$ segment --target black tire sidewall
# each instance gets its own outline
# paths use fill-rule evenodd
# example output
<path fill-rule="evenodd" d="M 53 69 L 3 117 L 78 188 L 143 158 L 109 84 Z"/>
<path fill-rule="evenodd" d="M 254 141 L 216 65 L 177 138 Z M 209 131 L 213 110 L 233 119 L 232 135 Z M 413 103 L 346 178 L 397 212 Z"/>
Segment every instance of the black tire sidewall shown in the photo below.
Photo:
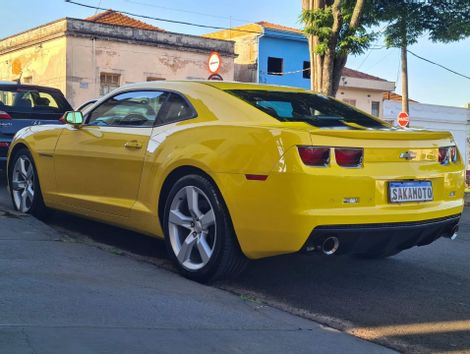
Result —
<path fill-rule="evenodd" d="M 180 272 L 184 276 L 190 279 L 202 282 L 210 281 L 212 277 L 216 274 L 219 265 L 223 256 L 224 245 L 226 241 L 226 237 L 232 237 L 228 213 L 225 205 L 219 192 L 212 182 L 208 179 L 199 175 L 188 175 L 177 181 L 171 189 L 166 200 L 165 205 L 163 223 L 163 227 L 165 235 L 165 241 L 168 252 Z M 193 186 L 198 188 L 204 192 L 209 199 L 214 211 L 216 222 L 216 238 L 214 251 L 208 263 L 201 269 L 194 271 L 189 270 L 183 267 L 179 262 L 173 250 L 169 236 L 168 222 L 170 207 L 173 200 L 178 191 L 187 186 Z"/>

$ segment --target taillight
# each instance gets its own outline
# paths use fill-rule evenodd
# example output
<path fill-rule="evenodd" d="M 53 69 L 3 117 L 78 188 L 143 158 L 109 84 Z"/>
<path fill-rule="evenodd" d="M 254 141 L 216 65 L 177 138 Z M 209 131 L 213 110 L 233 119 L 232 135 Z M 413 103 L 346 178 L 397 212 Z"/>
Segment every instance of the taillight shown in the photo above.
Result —
<path fill-rule="evenodd" d="M 0 148 L 9 148 L 10 144 L 9 142 L 0 142 Z"/>
<path fill-rule="evenodd" d="M 0 111 L 0 112 L 0 119 L 7 119 L 9 120 L 13 118 L 6 112 L 2 111 Z"/>
<path fill-rule="evenodd" d="M 299 146 L 298 147 L 299 154 L 304 164 L 310 166 L 325 167 L 329 165 L 330 159 L 330 148 L 326 147 Z"/>
<path fill-rule="evenodd" d="M 458 155 L 457 151 L 457 147 L 456 146 L 452 146 L 451 148 L 450 146 L 450 157 L 452 162 L 455 163 L 457 160 Z"/>
<path fill-rule="evenodd" d="M 65 124 L 66 123 L 65 118 L 65 114 L 61 116 L 58 120 L 59 122 Z"/>
<path fill-rule="evenodd" d="M 360 167 L 362 164 L 364 152 L 362 148 L 335 148 L 335 158 L 338 165 L 344 167 Z"/>
<path fill-rule="evenodd" d="M 448 147 L 440 147 L 439 150 L 438 160 L 440 164 L 444 165 L 448 165 L 451 161 L 453 163 L 457 162 L 458 158 L 458 154 L 456 146 L 450 146 Z"/>

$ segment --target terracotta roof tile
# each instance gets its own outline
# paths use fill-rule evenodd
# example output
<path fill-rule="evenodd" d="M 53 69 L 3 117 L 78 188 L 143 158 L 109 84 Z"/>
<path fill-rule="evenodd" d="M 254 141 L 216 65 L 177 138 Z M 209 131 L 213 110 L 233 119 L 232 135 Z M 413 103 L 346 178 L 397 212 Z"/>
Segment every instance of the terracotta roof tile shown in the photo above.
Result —
<path fill-rule="evenodd" d="M 344 68 L 342 72 L 342 75 L 348 77 L 363 79 L 381 81 L 387 81 L 387 80 L 374 76 L 358 71 L 352 69 L 346 68 Z"/>
<path fill-rule="evenodd" d="M 299 29 L 294 28 L 276 24 L 265 21 L 261 21 L 259 22 L 255 22 L 259 25 L 265 28 L 283 31 L 298 33 L 302 34 L 303 32 Z"/>
<path fill-rule="evenodd" d="M 86 21 L 121 26 L 129 27 L 147 30 L 164 31 L 164 30 L 160 28 L 146 23 L 125 15 L 116 11 L 110 9 L 87 18 L 85 18 Z"/>
<path fill-rule="evenodd" d="M 391 92 L 385 92 L 383 96 L 384 100 L 399 101 L 403 100 L 402 99 L 402 96 L 398 94 Z M 411 102 L 418 102 L 411 99 L 408 100 Z"/>

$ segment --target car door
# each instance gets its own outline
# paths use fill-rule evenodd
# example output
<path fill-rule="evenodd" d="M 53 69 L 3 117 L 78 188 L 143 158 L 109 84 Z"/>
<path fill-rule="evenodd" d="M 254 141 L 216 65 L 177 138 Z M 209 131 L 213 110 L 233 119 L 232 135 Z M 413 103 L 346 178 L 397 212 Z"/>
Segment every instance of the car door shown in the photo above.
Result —
<path fill-rule="evenodd" d="M 145 154 L 153 127 L 161 106 L 167 98 L 169 94 L 159 91 L 132 91 L 118 94 L 106 100 L 92 110 L 85 118 L 85 124 L 78 128 L 68 125 L 64 129 L 58 141 L 54 154 L 57 196 L 66 209 L 79 209 L 127 217 L 137 197 Z"/>

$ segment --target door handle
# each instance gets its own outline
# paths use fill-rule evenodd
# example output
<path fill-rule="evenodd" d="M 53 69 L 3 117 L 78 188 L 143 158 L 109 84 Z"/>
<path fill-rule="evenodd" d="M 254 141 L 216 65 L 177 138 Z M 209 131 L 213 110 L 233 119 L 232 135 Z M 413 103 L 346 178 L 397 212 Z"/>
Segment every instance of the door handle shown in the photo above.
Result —
<path fill-rule="evenodd" d="M 131 141 L 127 142 L 124 144 L 125 148 L 130 149 L 141 149 L 142 147 L 142 143 L 141 145 L 138 141 L 134 140 L 135 141 Z"/>

